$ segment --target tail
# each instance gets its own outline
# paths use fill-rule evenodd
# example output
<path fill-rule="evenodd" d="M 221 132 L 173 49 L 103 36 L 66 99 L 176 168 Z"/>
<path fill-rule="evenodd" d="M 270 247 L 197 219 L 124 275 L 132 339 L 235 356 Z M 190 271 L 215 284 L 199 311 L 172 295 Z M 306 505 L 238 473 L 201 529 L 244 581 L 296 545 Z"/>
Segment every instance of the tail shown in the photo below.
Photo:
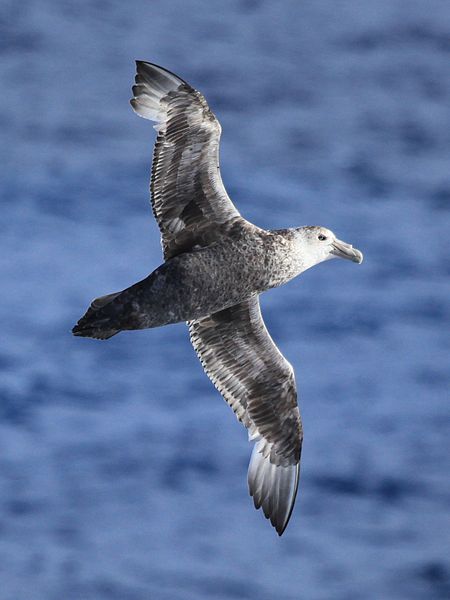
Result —
<path fill-rule="evenodd" d="M 161 104 L 161 100 L 171 92 L 176 91 L 180 86 L 185 85 L 190 89 L 189 85 L 176 75 L 154 64 L 142 61 L 136 61 L 136 65 L 137 73 L 135 79 L 136 84 L 132 88 L 134 98 L 129 101 L 133 109 L 139 116 L 153 121 L 160 122 L 165 121 L 164 112 L 165 108 Z"/>
<path fill-rule="evenodd" d="M 76 336 L 87 337 L 104 340 L 110 338 L 120 332 L 121 330 L 117 323 L 118 319 L 119 307 L 111 304 L 122 292 L 118 292 L 94 299 L 85 314 L 72 329 L 72 333 Z"/>
<path fill-rule="evenodd" d="M 292 513 L 297 493 L 299 478 L 299 462 L 285 466 L 273 464 L 270 460 L 270 449 L 267 442 L 262 438 L 254 446 L 248 470 L 248 482 L 250 495 L 253 497 L 255 508 L 262 507 L 265 517 L 269 519 L 279 535 L 281 536 L 286 528 Z"/>

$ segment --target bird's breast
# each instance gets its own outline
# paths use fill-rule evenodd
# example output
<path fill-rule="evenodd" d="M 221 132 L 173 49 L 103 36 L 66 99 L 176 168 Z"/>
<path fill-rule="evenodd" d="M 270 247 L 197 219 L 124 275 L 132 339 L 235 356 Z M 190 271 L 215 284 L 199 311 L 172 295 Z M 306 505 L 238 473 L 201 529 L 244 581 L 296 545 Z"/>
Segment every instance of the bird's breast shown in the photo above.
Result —
<path fill-rule="evenodd" d="M 288 281 L 298 273 L 297 267 L 293 265 L 291 248 L 288 241 L 256 229 L 226 237 L 208 247 L 192 250 L 169 260 L 152 275 L 149 291 L 149 304 L 160 306 L 159 311 L 164 316 L 166 312 L 170 322 L 195 320 L 242 302 L 255 294 L 280 285 Z"/>

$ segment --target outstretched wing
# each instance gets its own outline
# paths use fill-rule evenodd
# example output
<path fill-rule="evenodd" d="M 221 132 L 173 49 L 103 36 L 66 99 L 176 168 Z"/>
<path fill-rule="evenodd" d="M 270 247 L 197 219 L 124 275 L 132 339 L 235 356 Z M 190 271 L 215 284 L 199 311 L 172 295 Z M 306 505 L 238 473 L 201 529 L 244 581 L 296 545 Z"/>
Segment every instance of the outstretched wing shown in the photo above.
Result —
<path fill-rule="evenodd" d="M 188 324 L 192 343 L 207 374 L 242 423 L 248 428 L 250 439 L 257 439 L 249 466 L 248 477 L 249 490 L 256 508 L 262 507 L 265 515 L 281 536 L 286 527 L 294 505 L 298 484 L 302 437 L 302 425 L 298 407 L 294 373 L 291 365 L 282 355 L 271 338 L 262 319 L 258 297 L 254 296 L 247 301 Z"/>
<path fill-rule="evenodd" d="M 219 146 L 221 127 L 202 94 L 174 74 L 156 65 L 147 62 L 137 61 L 137 73 L 133 90 L 134 97 L 130 102 L 137 115 L 156 122 L 158 134 L 153 157 L 151 189 L 153 211 L 161 231 L 164 256 L 166 260 L 195 246 L 204 246 L 213 242 L 220 234 L 221 225 L 240 215 L 227 195 L 221 179 L 219 167 Z"/>

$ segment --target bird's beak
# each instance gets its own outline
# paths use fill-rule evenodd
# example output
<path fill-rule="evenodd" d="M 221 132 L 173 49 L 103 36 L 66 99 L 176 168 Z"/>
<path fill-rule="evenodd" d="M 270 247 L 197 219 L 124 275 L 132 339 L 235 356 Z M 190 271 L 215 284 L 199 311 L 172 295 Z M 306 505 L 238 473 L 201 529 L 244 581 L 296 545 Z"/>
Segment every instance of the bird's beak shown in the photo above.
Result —
<path fill-rule="evenodd" d="M 359 264 L 363 262 L 363 254 L 358 250 L 352 247 L 352 245 L 339 240 L 335 239 L 332 245 L 331 253 L 336 256 L 342 258 L 348 259 Z"/>

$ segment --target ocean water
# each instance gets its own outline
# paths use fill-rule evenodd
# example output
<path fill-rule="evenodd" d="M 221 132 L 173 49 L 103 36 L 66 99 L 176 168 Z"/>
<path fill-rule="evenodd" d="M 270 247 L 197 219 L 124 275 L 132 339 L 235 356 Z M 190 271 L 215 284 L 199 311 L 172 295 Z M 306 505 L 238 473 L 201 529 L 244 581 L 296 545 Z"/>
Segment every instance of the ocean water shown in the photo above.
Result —
<path fill-rule="evenodd" d="M 326 1 L 200 0 L 107 1 L 3 0 L 0 6 L 0 162 L 1 166 L 0 273 L 0 600 L 200 600 L 212 598 L 273 600 L 430 600 L 450 598 L 449 473 L 449 373 L 450 79 L 449 74 L 450 4 L 443 0 Z M 70 329 L 93 297 L 124 288 L 152 271 L 161 261 L 159 234 L 148 204 L 149 165 L 155 135 L 149 123 L 135 117 L 128 105 L 136 58 L 151 60 L 176 72 L 203 92 L 223 125 L 221 155 L 222 175 L 229 193 L 244 216 L 264 228 L 321 223 L 366 253 L 361 267 L 343 260 L 325 263 L 261 298 L 265 320 L 276 342 L 295 368 L 305 432 L 300 489 L 292 520 L 280 539 L 247 496 L 246 471 L 251 449 L 245 432 L 202 371 L 182 324 L 154 330 L 124 333 L 106 342 L 72 338 Z"/>

